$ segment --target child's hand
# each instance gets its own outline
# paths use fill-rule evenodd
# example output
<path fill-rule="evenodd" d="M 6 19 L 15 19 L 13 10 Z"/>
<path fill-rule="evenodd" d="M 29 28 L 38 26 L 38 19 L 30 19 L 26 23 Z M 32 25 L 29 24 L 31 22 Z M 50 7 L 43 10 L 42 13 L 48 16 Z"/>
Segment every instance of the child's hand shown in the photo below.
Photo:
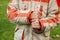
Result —
<path fill-rule="evenodd" d="M 32 18 L 31 22 L 32 28 L 38 28 L 39 29 L 40 28 L 39 19 L 39 15 L 38 11 L 36 11 L 32 13 L 31 18 Z"/>
<path fill-rule="evenodd" d="M 35 28 L 40 29 L 40 25 L 38 19 L 32 19 L 32 23 L 30 24 L 32 24 L 32 28 Z"/>

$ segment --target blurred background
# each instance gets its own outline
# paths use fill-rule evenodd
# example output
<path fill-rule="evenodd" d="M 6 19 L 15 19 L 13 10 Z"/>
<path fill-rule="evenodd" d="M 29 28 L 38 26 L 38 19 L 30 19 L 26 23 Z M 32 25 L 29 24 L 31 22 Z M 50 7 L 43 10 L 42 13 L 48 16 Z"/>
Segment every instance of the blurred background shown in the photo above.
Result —
<path fill-rule="evenodd" d="M 7 17 L 7 6 L 10 0 L 0 0 L 0 40 L 14 40 L 14 30 L 16 25 L 15 25 L 11 23 L 10 22 L 8 18 Z M 60 40 L 60 25 L 58 23 L 58 26 L 54 29 L 51 30 L 51 35 L 50 40 Z"/>

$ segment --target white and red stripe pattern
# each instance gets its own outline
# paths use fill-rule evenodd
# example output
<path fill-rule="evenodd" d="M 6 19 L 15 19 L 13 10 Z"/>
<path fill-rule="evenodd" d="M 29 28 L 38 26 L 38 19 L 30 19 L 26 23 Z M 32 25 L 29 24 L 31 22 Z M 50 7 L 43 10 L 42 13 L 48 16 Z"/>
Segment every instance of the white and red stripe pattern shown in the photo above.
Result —
<path fill-rule="evenodd" d="M 13 19 L 16 21 L 17 20 L 17 23 L 19 21 L 21 24 L 27 23 L 28 24 L 29 22 L 28 20 L 30 15 L 30 16 L 32 11 L 29 10 L 26 10 L 26 11 L 21 11 L 21 10 L 20 11 L 16 9 L 15 9 L 8 6 L 8 17 L 10 20 L 13 20 Z M 15 19 L 14 19 L 15 18 Z M 17 19 L 16 19 L 17 18 Z"/>
<path fill-rule="evenodd" d="M 17 32 L 15 32 L 15 36 L 14 37 L 15 39 L 14 40 L 28 40 L 28 36 L 30 39 L 29 40 L 32 40 L 32 35 L 31 35 L 32 33 L 31 32 L 32 32 L 32 28 L 37 28 L 40 29 L 40 28 L 43 29 L 44 27 L 46 27 L 45 31 L 50 30 L 51 28 L 54 28 L 57 25 L 58 22 L 60 22 L 60 13 L 57 13 L 58 12 L 58 6 L 57 6 L 56 0 L 11 0 L 11 2 L 8 4 L 8 9 L 7 8 L 8 18 L 9 18 L 9 20 L 11 20 L 13 23 L 16 23 L 18 25 L 19 29 Z M 36 34 L 33 32 L 33 40 L 38 40 L 39 39 L 39 40 L 46 40 L 47 39 L 47 37 L 45 37 L 43 35 L 41 36 L 41 35 Z M 24 29 L 26 28 L 26 32 L 25 31 L 23 32 Z M 24 33 L 28 33 L 26 35 Z M 21 26 L 20 24 L 22 24 Z M 29 25 L 27 25 L 28 23 Z M 22 26 L 23 28 L 21 28 Z M 36 12 L 38 12 L 36 13 Z M 42 37 L 40 38 L 40 37 Z M 35 13 L 34 12 L 35 12 Z M 31 15 L 32 14 L 32 15 Z M 23 26 L 24 26 L 24 27 Z M 30 28 L 31 28 L 31 29 Z M 40 30 L 39 30 L 40 31 Z M 31 31 L 31 32 L 30 31 Z M 23 34 L 22 34 L 23 33 Z M 35 38 L 34 38 L 35 37 Z M 41 39 L 42 38 L 42 39 Z"/>
<path fill-rule="evenodd" d="M 59 16 L 57 15 L 60 13 L 56 13 L 55 16 L 56 17 L 51 18 L 47 17 L 49 18 L 44 18 L 39 20 L 41 24 L 42 27 L 46 26 L 44 27 L 48 28 L 45 30 L 51 29 L 49 28 L 53 28 L 58 25 L 56 24 L 59 20 Z"/>

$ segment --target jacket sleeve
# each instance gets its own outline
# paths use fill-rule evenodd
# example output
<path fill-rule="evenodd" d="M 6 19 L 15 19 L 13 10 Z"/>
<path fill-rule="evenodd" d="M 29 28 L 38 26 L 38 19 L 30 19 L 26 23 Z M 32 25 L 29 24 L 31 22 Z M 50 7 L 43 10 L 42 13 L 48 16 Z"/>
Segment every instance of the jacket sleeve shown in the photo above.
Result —
<path fill-rule="evenodd" d="M 58 7 L 56 1 L 57 0 L 50 0 L 48 8 L 48 16 L 44 18 L 42 18 L 39 20 L 41 24 L 42 27 L 46 27 L 45 31 L 51 30 L 50 29 L 55 27 L 56 25 L 57 27 L 58 20 L 60 23 L 60 14 L 58 12 Z"/>
<path fill-rule="evenodd" d="M 30 23 L 28 22 L 28 18 L 29 14 L 23 14 L 26 12 L 22 13 L 22 10 L 21 12 L 18 6 L 19 6 L 18 0 L 12 0 L 8 5 L 7 12 L 9 20 L 13 23 L 17 23 L 26 24 Z M 29 11 L 28 13 L 30 13 Z"/>

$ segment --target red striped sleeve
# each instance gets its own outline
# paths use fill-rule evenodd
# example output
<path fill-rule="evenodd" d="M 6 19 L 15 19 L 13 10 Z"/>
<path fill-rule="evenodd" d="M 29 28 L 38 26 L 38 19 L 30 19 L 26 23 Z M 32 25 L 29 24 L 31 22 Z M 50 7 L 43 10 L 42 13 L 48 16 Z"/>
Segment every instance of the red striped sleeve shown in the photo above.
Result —
<path fill-rule="evenodd" d="M 12 8 L 8 6 L 8 18 L 11 19 L 13 19 L 16 15 L 17 17 L 17 10 L 16 9 L 12 9 Z"/>
<path fill-rule="evenodd" d="M 55 23 L 59 20 L 58 13 L 56 13 L 54 18 L 52 18 L 44 20 L 40 19 L 42 20 L 39 20 L 43 29 L 44 26 L 44 23 L 50 23 L 48 24 L 53 23 Z"/>
<path fill-rule="evenodd" d="M 30 18 L 30 16 L 32 12 L 33 11 L 29 11 L 28 13 L 21 13 L 21 11 L 18 15 L 18 10 L 13 8 L 12 10 L 12 8 L 8 6 L 8 17 L 9 19 L 13 19 L 15 17 L 25 17 Z"/>

